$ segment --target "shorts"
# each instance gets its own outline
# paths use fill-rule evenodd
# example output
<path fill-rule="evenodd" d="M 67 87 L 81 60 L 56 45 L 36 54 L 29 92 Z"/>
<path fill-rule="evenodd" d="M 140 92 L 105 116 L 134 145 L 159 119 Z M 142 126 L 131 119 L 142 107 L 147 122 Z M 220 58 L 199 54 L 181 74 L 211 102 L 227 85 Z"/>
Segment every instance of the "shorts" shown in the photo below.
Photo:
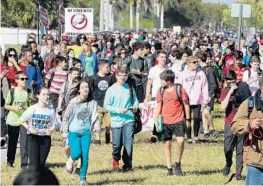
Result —
<path fill-rule="evenodd" d="M 172 140 L 172 136 L 174 133 L 176 137 L 184 137 L 185 135 L 185 120 L 184 120 L 180 122 L 175 124 L 164 124 L 164 141 L 167 141 Z"/>
<path fill-rule="evenodd" d="M 102 128 L 110 127 L 110 114 L 103 108 L 99 106 L 98 107 L 98 115 L 101 129 Z"/>

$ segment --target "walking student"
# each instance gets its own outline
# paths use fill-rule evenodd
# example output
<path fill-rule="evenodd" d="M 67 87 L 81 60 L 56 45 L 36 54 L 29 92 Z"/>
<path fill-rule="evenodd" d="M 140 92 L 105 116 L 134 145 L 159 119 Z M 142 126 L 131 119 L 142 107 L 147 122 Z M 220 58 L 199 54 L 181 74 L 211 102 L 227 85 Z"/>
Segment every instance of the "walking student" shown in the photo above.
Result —
<path fill-rule="evenodd" d="M 73 91 L 76 86 L 81 80 L 80 73 L 79 69 L 73 67 L 70 69 L 70 73 L 67 80 L 64 82 L 60 90 L 59 96 L 58 103 L 57 111 L 58 113 L 63 112 L 65 111 L 68 104 L 70 100 L 72 91 Z"/>
<path fill-rule="evenodd" d="M 86 178 L 89 161 L 89 149 L 91 141 L 91 133 L 99 130 L 98 109 L 97 102 L 92 99 L 92 92 L 90 91 L 89 84 L 87 80 L 82 80 L 79 85 L 76 89 L 77 90 L 75 96 L 69 103 L 63 117 L 62 124 L 63 138 L 69 138 L 69 143 L 71 152 L 70 157 L 66 164 L 66 169 L 67 167 L 68 172 L 73 172 L 73 167 L 74 161 L 81 158 L 80 179 L 80 185 L 87 185 Z"/>
<path fill-rule="evenodd" d="M 94 100 L 98 103 L 98 109 L 100 125 L 101 129 L 105 127 L 105 140 L 106 144 L 110 144 L 110 115 L 103 107 L 105 95 L 107 90 L 111 85 L 115 83 L 115 81 L 114 77 L 110 72 L 110 67 L 106 60 L 101 60 L 98 65 L 99 71 L 97 74 L 95 74 L 89 78 L 91 89 L 92 87 L 93 96 Z M 100 136 L 101 130 L 97 132 L 99 133 L 95 133 L 95 139 L 94 143 L 99 144 L 101 144 Z"/>
<path fill-rule="evenodd" d="M 46 87 L 48 87 L 50 91 L 50 98 L 53 104 L 53 107 L 56 111 L 58 104 L 59 95 L 62 85 L 64 84 L 68 77 L 68 73 L 65 69 L 67 65 L 66 58 L 62 56 L 57 56 L 55 60 L 57 66 L 49 71 L 45 78 L 45 83 Z"/>
<path fill-rule="evenodd" d="M 51 133 L 55 128 L 55 110 L 51 107 L 48 106 L 49 98 L 49 92 L 48 88 L 42 87 L 36 92 L 36 97 L 38 101 L 37 103 L 31 106 L 25 111 L 21 117 L 21 124 L 27 129 L 28 137 L 29 164 L 29 168 L 30 167 L 38 169 L 44 168 L 46 160 L 48 156 L 50 150 L 51 144 Z"/>
<path fill-rule="evenodd" d="M 235 134 L 233 135 L 241 136 L 245 135 L 245 139 L 243 147 L 244 149 L 244 154 L 243 159 L 246 166 L 247 173 L 246 176 L 246 185 L 263 185 L 263 156 L 262 152 L 263 146 L 263 126 L 262 122 L 263 114 L 263 76 L 259 80 L 259 90 L 257 90 L 254 96 L 248 99 L 241 104 L 231 124 L 231 131 Z"/>
<path fill-rule="evenodd" d="M 185 121 L 187 126 L 190 126 L 190 107 L 188 97 L 186 91 L 178 84 L 174 84 L 175 76 L 174 72 L 171 70 L 164 70 L 160 75 L 161 82 L 162 86 L 157 93 L 157 105 L 155 109 L 155 122 L 156 128 L 158 125 L 158 116 L 160 115 L 163 117 L 165 149 L 165 157 L 168 171 L 167 176 L 176 175 L 182 176 L 181 164 L 181 161 L 184 149 Z M 174 167 L 173 171 L 171 161 L 171 157 L 172 135 L 175 134 L 177 143 L 177 155 Z"/>
<path fill-rule="evenodd" d="M 180 73 L 179 80 L 180 83 L 186 91 L 189 97 L 190 106 L 191 110 L 191 114 L 193 111 L 194 131 L 194 137 L 192 141 L 191 137 L 192 139 L 191 132 L 191 125 L 187 127 L 186 131 L 188 140 L 188 142 L 196 142 L 198 141 L 198 137 L 200 126 L 200 115 L 201 109 L 205 110 L 209 102 L 208 85 L 206 76 L 204 72 L 197 68 L 198 58 L 194 56 L 191 56 L 187 58 L 188 69 Z"/>
<path fill-rule="evenodd" d="M 126 82 L 128 78 L 128 74 L 125 67 L 121 67 L 116 71 L 116 76 L 117 82 L 114 84 L 107 90 L 104 101 L 104 109 L 110 113 L 111 119 L 111 127 L 113 142 L 112 141 L 113 146 L 112 159 L 112 168 L 118 171 L 119 167 L 119 161 L 121 158 L 121 154 L 122 146 L 124 146 L 122 157 L 123 163 L 123 168 L 122 166 L 124 172 L 132 170 L 132 156 L 133 150 L 134 128 L 134 116 L 133 112 L 136 112 L 139 106 L 139 102 L 138 102 L 134 88 L 129 86 Z M 132 104 L 131 95 L 133 98 L 133 102 Z"/>
<path fill-rule="evenodd" d="M 236 83 L 236 75 L 234 71 L 230 69 L 230 71 L 226 73 L 225 80 L 226 87 L 222 89 L 221 95 L 220 97 L 221 105 L 221 109 L 226 112 L 225 113 L 226 117 L 225 116 L 224 138 L 224 151 L 226 163 L 224 168 L 223 169 L 223 174 L 224 176 L 228 176 L 230 172 L 230 169 L 232 165 L 232 162 L 233 152 L 236 147 L 236 178 L 237 180 L 241 180 L 243 179 L 241 175 L 243 167 L 243 136 L 241 135 L 235 136 L 237 135 L 232 134 L 231 129 L 231 123 L 239 107 L 235 105 L 235 102 L 238 91 L 237 92 L 238 87 Z"/>
<path fill-rule="evenodd" d="M 26 85 L 28 78 L 24 72 L 18 70 L 15 80 L 17 84 L 17 87 L 10 89 L 7 95 L 7 96 L 4 108 L 10 111 L 8 113 L 6 122 L 8 131 L 9 141 L 8 139 L 7 160 L 7 166 L 10 167 L 15 167 L 13 166 L 15 159 L 17 145 L 19 134 L 20 132 L 20 150 L 21 164 L 21 168 L 26 168 L 28 164 L 28 143 L 26 130 L 24 126 L 20 126 L 20 119 L 24 111 L 28 108 L 29 104 L 29 100 L 31 95 L 26 88 Z"/>

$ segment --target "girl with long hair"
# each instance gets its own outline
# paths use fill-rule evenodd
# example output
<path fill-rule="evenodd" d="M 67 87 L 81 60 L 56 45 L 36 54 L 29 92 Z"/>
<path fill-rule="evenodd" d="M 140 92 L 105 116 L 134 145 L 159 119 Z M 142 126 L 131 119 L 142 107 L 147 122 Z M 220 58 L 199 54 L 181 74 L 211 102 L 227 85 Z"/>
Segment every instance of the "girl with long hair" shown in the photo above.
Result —
<path fill-rule="evenodd" d="M 83 69 L 84 75 L 85 76 L 91 76 L 96 73 L 98 72 L 98 63 L 96 54 L 92 52 L 91 48 L 91 44 L 88 42 L 84 42 L 83 47 L 83 51 L 79 57 L 78 57 L 81 61 Z"/>
<path fill-rule="evenodd" d="M 62 124 L 63 138 L 69 138 L 69 144 L 71 152 L 70 157 L 67 163 L 66 162 L 66 167 L 69 172 L 72 172 L 74 161 L 80 158 L 82 162 L 80 170 L 80 185 L 86 185 L 86 178 L 89 160 L 89 149 L 91 141 L 91 135 L 92 131 L 97 131 L 100 129 L 98 117 L 98 109 L 97 102 L 92 99 L 92 93 L 90 90 L 90 86 L 87 80 L 82 80 L 78 86 L 76 87 L 75 96 L 69 103 L 66 110 L 62 120 Z"/>
<path fill-rule="evenodd" d="M 29 164 L 30 167 L 39 168 L 43 168 L 49 153 L 51 145 L 51 133 L 55 128 L 55 110 L 49 106 L 49 91 L 47 87 L 42 87 L 36 91 L 36 97 L 37 103 L 31 106 L 25 111 L 21 117 L 21 124 L 27 129 L 28 137 Z"/>
<path fill-rule="evenodd" d="M 15 49 L 13 48 L 8 48 L 5 52 L 4 59 L 3 57 L 3 62 L 1 62 L 1 72 L 6 71 L 5 77 L 7 78 L 9 86 L 9 88 L 13 88 L 17 85 L 15 80 L 16 74 L 19 71 L 21 71 L 21 69 L 18 64 L 17 59 L 17 53 Z"/>

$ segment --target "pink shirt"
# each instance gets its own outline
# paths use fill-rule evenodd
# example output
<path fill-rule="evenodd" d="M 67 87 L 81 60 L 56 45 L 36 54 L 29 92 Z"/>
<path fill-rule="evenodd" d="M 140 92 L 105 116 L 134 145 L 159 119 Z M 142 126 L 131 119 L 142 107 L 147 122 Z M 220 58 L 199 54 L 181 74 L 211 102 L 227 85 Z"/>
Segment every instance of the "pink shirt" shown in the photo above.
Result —
<path fill-rule="evenodd" d="M 180 83 L 186 91 L 188 95 L 190 101 L 190 105 L 199 105 L 208 104 L 210 100 L 208 92 L 208 85 L 206 76 L 204 72 L 200 70 L 194 71 L 185 70 L 185 71 L 179 73 L 179 81 Z"/>

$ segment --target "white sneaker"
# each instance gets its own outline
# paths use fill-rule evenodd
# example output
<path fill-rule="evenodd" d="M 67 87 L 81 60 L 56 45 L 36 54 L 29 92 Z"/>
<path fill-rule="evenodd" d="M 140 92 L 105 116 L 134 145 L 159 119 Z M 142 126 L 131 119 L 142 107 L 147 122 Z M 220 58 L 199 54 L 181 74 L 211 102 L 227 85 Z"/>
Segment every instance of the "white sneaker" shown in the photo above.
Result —
<path fill-rule="evenodd" d="M 86 180 L 81 180 L 80 182 L 80 186 L 86 186 L 87 184 Z"/>
<path fill-rule="evenodd" d="M 74 161 L 70 158 L 69 158 L 66 164 L 66 170 L 70 173 L 72 173 L 73 169 L 73 167 Z"/>

